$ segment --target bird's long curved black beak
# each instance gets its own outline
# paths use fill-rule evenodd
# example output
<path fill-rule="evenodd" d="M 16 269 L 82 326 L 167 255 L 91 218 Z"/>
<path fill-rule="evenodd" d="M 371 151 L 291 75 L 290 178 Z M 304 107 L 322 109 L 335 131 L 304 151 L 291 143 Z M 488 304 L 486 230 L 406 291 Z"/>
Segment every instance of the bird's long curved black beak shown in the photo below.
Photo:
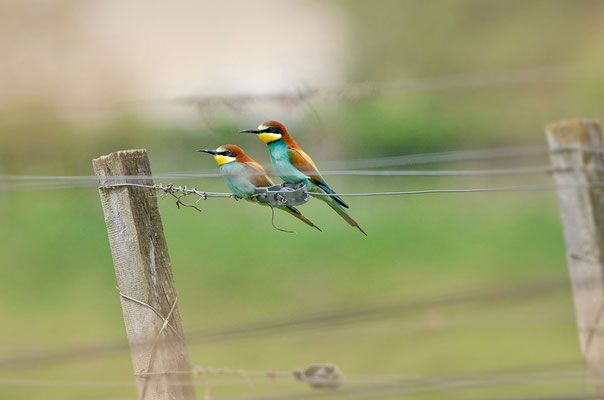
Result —
<path fill-rule="evenodd" d="M 202 152 L 214 155 L 217 155 L 217 151 L 213 149 L 198 149 L 197 152 Z"/>
<path fill-rule="evenodd" d="M 243 130 L 239 132 L 242 133 L 249 133 L 258 134 L 262 133 L 262 130 L 258 129 L 246 129 L 248 130 Z"/>

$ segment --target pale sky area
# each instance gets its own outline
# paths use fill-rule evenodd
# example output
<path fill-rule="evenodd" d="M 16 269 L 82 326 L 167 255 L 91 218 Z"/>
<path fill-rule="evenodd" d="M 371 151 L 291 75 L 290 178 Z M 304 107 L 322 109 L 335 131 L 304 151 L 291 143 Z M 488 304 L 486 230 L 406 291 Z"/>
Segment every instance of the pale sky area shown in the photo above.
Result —
<path fill-rule="evenodd" d="M 319 2 L 285 1 L 227 1 L 205 2 L 186 0 L 175 3 L 143 0 L 63 1 L 3 1 L 0 8 L 0 47 L 3 60 L 0 64 L 0 90 L 3 94 L 0 105 L 6 107 L 35 98 L 56 100 L 62 107 L 81 107 L 96 106 L 117 101 L 140 100 L 165 100 L 194 94 L 257 93 L 294 90 L 324 85 L 336 85 L 345 81 L 346 67 L 350 59 L 350 46 L 346 17 L 337 7 Z"/>

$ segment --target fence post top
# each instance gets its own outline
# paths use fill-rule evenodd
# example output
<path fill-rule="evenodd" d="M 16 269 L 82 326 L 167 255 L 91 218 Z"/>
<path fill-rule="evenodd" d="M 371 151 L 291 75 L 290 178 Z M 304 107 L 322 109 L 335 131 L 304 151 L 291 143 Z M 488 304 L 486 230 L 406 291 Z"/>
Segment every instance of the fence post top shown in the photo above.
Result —
<path fill-rule="evenodd" d="M 147 154 L 147 150 L 145 149 L 131 149 L 127 150 L 122 150 L 116 151 L 106 155 L 100 156 L 94 159 L 93 160 L 94 163 L 103 161 L 104 160 L 114 157 L 131 156 L 143 156 Z"/>
<path fill-rule="evenodd" d="M 595 119 L 571 119 L 556 122 L 546 125 L 546 131 L 555 134 L 560 134 L 564 133 L 568 134 L 572 134 L 578 137 L 581 136 L 586 135 L 590 127 L 600 127 L 600 122 Z"/>

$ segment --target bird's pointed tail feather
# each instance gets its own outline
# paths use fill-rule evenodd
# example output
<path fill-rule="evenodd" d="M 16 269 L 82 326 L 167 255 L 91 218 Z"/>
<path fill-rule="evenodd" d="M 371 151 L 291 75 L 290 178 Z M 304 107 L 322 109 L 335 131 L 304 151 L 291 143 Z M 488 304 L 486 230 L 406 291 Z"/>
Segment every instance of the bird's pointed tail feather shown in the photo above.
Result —
<path fill-rule="evenodd" d="M 332 196 L 314 195 L 324 201 L 337 213 L 351 226 L 355 227 L 360 230 L 363 234 L 367 236 L 367 234 L 359 225 L 342 207 Z"/>
<path fill-rule="evenodd" d="M 325 183 L 317 183 L 317 186 L 325 192 L 331 194 L 335 195 L 336 193 Z M 330 198 L 345 208 L 349 208 L 349 207 L 340 197 L 336 195 L 337 196 L 329 196 Z M 323 196 L 326 197 L 328 196 Z"/>
<path fill-rule="evenodd" d="M 302 214 L 299 210 L 292 206 L 287 206 L 284 208 L 282 207 L 278 207 L 281 209 L 285 211 L 291 215 L 297 218 L 306 224 L 317 229 L 318 230 L 322 232 L 322 230 L 318 227 L 311 221 L 303 215 Z"/>

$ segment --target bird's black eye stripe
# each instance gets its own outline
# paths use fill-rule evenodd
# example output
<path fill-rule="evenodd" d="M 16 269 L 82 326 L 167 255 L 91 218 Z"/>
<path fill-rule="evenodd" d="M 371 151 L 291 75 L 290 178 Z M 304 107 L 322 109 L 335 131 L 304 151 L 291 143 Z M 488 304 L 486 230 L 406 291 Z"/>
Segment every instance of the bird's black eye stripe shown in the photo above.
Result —
<path fill-rule="evenodd" d="M 271 127 L 269 127 L 265 129 L 264 132 L 271 133 L 279 133 L 279 129 L 277 128 Z"/>

